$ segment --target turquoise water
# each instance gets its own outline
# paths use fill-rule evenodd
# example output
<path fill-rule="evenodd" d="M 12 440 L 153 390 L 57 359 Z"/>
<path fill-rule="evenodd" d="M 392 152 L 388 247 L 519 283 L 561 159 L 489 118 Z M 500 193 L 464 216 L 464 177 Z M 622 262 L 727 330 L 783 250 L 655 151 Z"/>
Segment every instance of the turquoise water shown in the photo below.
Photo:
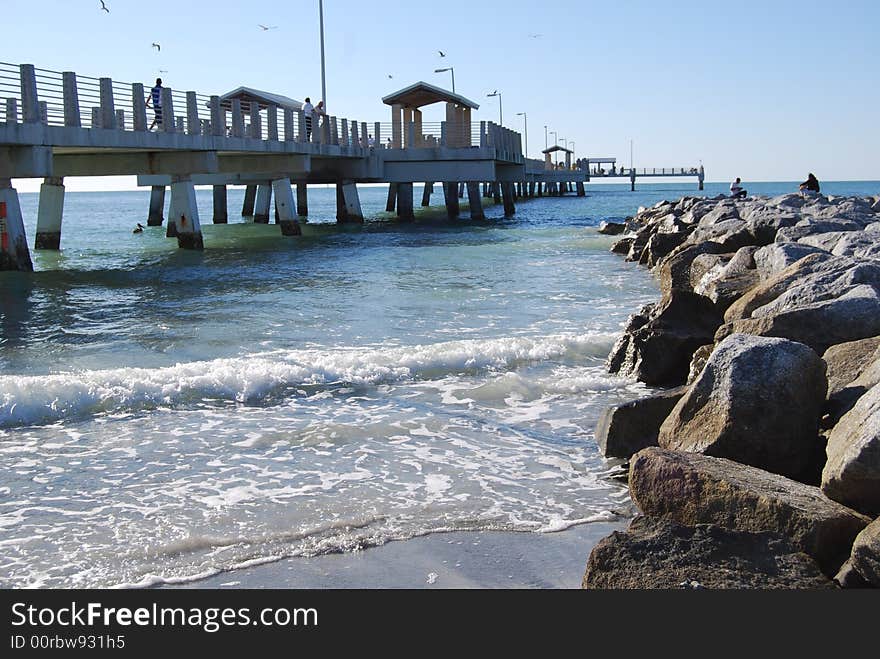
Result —
<path fill-rule="evenodd" d="M 606 405 L 636 397 L 643 387 L 605 374 L 603 361 L 628 315 L 657 296 L 651 274 L 607 252 L 613 240 L 595 232 L 599 221 L 632 215 L 639 207 L 697 192 L 688 184 L 628 187 L 590 185 L 587 198 L 547 198 L 520 203 L 512 220 L 490 204 L 487 222 L 447 221 L 442 208 L 421 209 L 416 223 L 402 226 L 384 213 L 385 188 L 361 188 L 365 225 L 337 227 L 334 189 L 310 187 L 310 219 L 301 238 L 284 238 L 275 225 L 211 224 L 211 190 L 198 191 L 206 251 L 184 252 L 157 227 L 133 235 L 135 223 L 145 223 L 149 192 L 68 193 L 60 252 L 33 252 L 35 273 L 0 273 L 0 586 L 84 587 L 185 581 L 281 557 L 345 551 L 438 531 L 483 529 L 546 532 L 631 512 L 626 489 L 604 477 L 609 466 L 598 456 L 593 435 L 597 418 Z M 871 195 L 880 192 L 879 183 L 824 183 L 825 193 Z M 33 241 L 37 195 L 20 195 L 29 240 Z M 778 194 L 796 189 L 793 183 L 745 184 L 752 194 Z M 229 211 L 240 208 L 243 188 L 229 190 Z M 704 195 L 726 191 L 727 185 L 709 185 Z"/>

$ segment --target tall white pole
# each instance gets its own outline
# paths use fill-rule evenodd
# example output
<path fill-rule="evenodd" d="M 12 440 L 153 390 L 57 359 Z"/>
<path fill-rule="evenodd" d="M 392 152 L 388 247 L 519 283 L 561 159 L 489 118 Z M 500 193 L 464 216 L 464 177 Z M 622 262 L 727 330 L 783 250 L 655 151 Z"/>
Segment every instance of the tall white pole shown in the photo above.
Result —
<path fill-rule="evenodd" d="M 323 4 L 323 0 L 319 0 L 320 35 L 321 59 L 322 96 L 322 100 L 324 101 L 324 110 L 327 110 L 326 84 L 325 71 L 325 58 L 324 35 Z"/>
<path fill-rule="evenodd" d="M 450 70 L 452 77 L 452 90 L 454 94 L 455 92 L 455 87 L 454 68 L 450 66 Z"/>

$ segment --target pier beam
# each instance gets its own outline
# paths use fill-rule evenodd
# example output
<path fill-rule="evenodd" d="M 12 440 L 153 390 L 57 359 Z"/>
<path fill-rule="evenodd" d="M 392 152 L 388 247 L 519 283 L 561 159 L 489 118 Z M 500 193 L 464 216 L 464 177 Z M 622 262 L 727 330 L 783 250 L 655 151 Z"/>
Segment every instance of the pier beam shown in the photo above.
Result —
<path fill-rule="evenodd" d="M 356 184 L 351 181 L 343 181 L 337 183 L 336 187 L 337 197 L 337 223 L 363 223 L 364 219 L 360 203 Z"/>
<path fill-rule="evenodd" d="M 174 224 L 179 248 L 194 250 L 204 250 L 203 239 L 200 225 L 194 185 L 190 177 L 173 177 L 171 188 L 171 201 L 169 223 L 169 228 Z"/>
<path fill-rule="evenodd" d="M 18 271 L 33 272 L 33 267 L 26 239 L 25 230 L 17 191 L 12 187 L 10 179 L 0 179 L 0 271 Z"/>
<path fill-rule="evenodd" d="M 582 181 L 578 181 L 577 183 L 576 181 L 577 196 L 580 197 L 585 197 L 585 187 L 583 182 Z"/>
<path fill-rule="evenodd" d="M 272 187 L 276 201 L 275 205 L 277 216 L 276 222 L 280 225 L 282 235 L 287 236 L 297 236 L 302 234 L 301 229 L 296 216 L 296 212 L 290 180 L 287 178 L 272 180 Z"/>
<path fill-rule="evenodd" d="M 40 189 L 38 208 L 38 215 L 35 240 L 35 249 L 58 250 L 60 246 L 61 229 L 65 189 L 62 178 L 46 178 Z"/>
<path fill-rule="evenodd" d="M 505 217 L 511 217 L 515 214 L 514 191 L 514 184 L 511 182 L 501 182 L 501 188 L 504 206 L 504 211 Z"/>
<path fill-rule="evenodd" d="M 430 199 L 433 192 L 433 182 L 425 182 L 421 204 L 422 207 L 426 207 L 430 206 Z"/>
<path fill-rule="evenodd" d="M 148 217 L 147 222 L 148 226 L 162 226 L 164 219 L 164 210 L 166 186 L 163 185 L 159 186 L 152 186 L 151 193 Z"/>
<path fill-rule="evenodd" d="M 445 203 L 449 219 L 457 219 L 460 213 L 460 209 L 458 191 L 458 183 L 454 182 L 447 182 L 443 183 L 445 199 Z"/>
<path fill-rule="evenodd" d="M 247 185 L 245 191 L 242 209 L 242 217 L 253 217 L 254 213 L 257 189 L 257 185 Z"/>
<path fill-rule="evenodd" d="M 388 195 L 387 199 L 386 208 L 386 212 L 394 212 L 397 203 L 398 191 L 398 183 L 389 183 Z"/>
<path fill-rule="evenodd" d="M 255 223 L 259 223 L 268 224 L 270 215 L 272 192 L 272 186 L 268 184 L 260 184 L 257 188 L 256 197 L 256 201 L 253 215 Z"/>
<path fill-rule="evenodd" d="M 226 185 L 213 185 L 213 224 L 228 224 L 227 194 L 227 190 Z"/>
<path fill-rule="evenodd" d="M 472 220 L 485 220 L 486 218 L 482 205 L 482 201 L 479 182 L 467 182 L 467 188 L 468 198 L 470 209 L 470 215 Z"/>
<path fill-rule="evenodd" d="M 413 183 L 398 183 L 390 185 L 394 186 L 397 205 L 397 214 L 400 220 L 408 222 L 414 221 L 413 198 Z"/>
<path fill-rule="evenodd" d="M 300 217 L 308 217 L 308 192 L 306 183 L 296 183 L 297 197 L 296 196 L 297 214 Z"/>

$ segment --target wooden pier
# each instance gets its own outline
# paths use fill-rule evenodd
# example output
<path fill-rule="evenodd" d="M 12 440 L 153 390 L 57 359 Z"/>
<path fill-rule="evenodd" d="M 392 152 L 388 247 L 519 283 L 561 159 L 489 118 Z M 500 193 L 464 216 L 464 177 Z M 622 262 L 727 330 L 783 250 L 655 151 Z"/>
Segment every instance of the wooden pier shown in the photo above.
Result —
<path fill-rule="evenodd" d="M 270 222 L 273 197 L 280 236 L 297 236 L 308 213 L 308 184 L 336 184 L 338 222 L 364 222 L 357 191 L 357 183 L 389 183 L 388 209 L 402 221 L 413 221 L 413 182 L 426 182 L 421 205 L 428 205 L 435 183 L 441 184 L 449 218 L 459 217 L 459 198 L 467 194 L 472 219 L 485 219 L 481 199 L 487 196 L 504 205 L 505 216 L 513 215 L 518 199 L 577 191 L 582 196 L 590 171 L 576 168 L 548 169 L 545 162 L 525 159 L 520 134 L 489 121 L 473 122 L 470 114 L 479 107 L 464 97 L 421 81 L 382 99 L 392 110 L 392 123 L 366 122 L 326 115 L 310 130 L 297 101 L 243 87 L 223 96 L 161 89 L 162 119 L 155 132 L 149 129 L 146 86 L 38 69 L 29 64 L 15 65 L 0 63 L 0 98 L 5 98 L 5 121 L 0 124 L 0 270 L 33 270 L 16 189 L 11 184 L 15 178 L 42 178 L 34 248 L 60 249 L 65 177 L 135 175 L 140 185 L 153 188 L 146 220 L 152 227 L 166 223 L 168 237 L 176 237 L 180 248 L 204 249 L 201 222 L 195 200 L 195 185 L 214 186 L 214 224 L 228 223 L 227 185 L 247 185 L 242 214 L 261 224 Z M 435 124 L 422 123 L 421 107 L 436 103 L 445 103 L 446 120 Z M 171 188 L 168 222 L 164 215 L 166 189 Z"/>

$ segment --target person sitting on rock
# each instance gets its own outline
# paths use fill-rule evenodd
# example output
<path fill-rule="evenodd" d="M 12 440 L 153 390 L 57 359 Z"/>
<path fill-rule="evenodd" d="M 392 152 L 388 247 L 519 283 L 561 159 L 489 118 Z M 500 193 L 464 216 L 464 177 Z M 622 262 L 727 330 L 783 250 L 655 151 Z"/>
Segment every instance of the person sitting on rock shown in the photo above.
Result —
<path fill-rule="evenodd" d="M 730 186 L 731 198 L 743 198 L 747 196 L 747 191 L 742 187 L 741 183 L 741 179 L 737 177 L 734 182 L 732 182 Z"/>
<path fill-rule="evenodd" d="M 820 188 L 819 183 L 813 173 L 809 173 L 807 180 L 799 185 L 799 190 L 806 195 L 814 195 L 820 193 Z"/>

